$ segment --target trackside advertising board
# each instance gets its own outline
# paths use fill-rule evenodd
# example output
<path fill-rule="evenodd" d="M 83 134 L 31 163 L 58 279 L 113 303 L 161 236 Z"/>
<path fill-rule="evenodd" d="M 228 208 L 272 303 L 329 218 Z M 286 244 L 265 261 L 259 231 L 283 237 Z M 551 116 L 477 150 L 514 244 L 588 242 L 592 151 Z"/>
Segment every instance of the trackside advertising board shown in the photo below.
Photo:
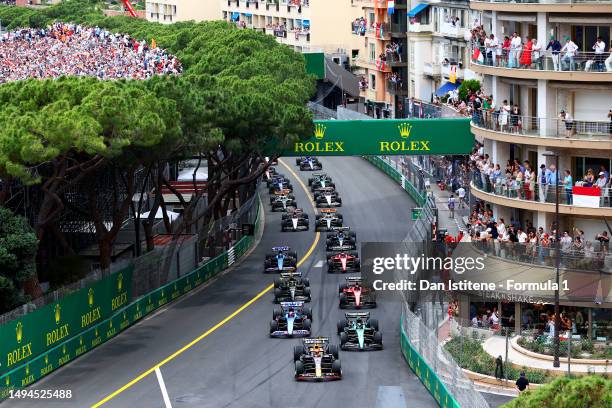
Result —
<path fill-rule="evenodd" d="M 271 156 L 354 156 L 377 155 L 395 155 L 468 154 L 473 147 L 474 137 L 470 130 L 470 119 L 457 118 L 459 119 L 422 119 L 400 120 L 330 120 L 314 121 L 314 132 L 310 138 L 294 142 L 287 146 L 267 146 L 266 153 Z"/>
<path fill-rule="evenodd" d="M 20 318 L 0 326 L 0 375 L 5 373 L 37 356 L 46 352 L 64 341 L 85 331 L 97 323 L 105 319 L 121 307 L 127 305 L 131 298 L 132 267 L 128 267 L 107 277 L 56 302 L 47 305 Z"/>

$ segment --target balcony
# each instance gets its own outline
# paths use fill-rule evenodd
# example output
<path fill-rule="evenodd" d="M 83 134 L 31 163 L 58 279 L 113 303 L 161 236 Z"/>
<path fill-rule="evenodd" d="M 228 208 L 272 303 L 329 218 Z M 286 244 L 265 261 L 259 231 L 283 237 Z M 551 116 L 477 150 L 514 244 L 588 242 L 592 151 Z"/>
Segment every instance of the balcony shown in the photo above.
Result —
<path fill-rule="evenodd" d="M 598 54 L 591 52 L 580 52 L 575 56 L 570 56 L 565 53 L 555 56 L 548 52 L 541 52 L 542 56 L 535 52 L 530 53 L 531 58 L 524 60 L 522 51 L 515 52 L 504 50 L 500 56 L 495 55 L 491 58 L 487 58 L 484 47 L 478 50 L 483 58 L 479 60 L 475 59 L 474 50 L 470 50 L 471 60 L 470 67 L 474 72 L 482 74 L 524 79 L 535 79 L 594 82 L 612 82 L 612 57 L 610 53 Z"/>
<path fill-rule="evenodd" d="M 447 80 L 450 78 L 451 74 L 451 67 L 455 67 L 456 69 L 455 73 L 457 81 L 458 80 L 463 80 L 464 76 L 463 70 L 459 65 L 455 64 L 442 64 L 441 66 L 440 73 L 441 71 L 441 76 Z"/>
<path fill-rule="evenodd" d="M 528 183 L 516 179 L 502 174 L 493 180 L 490 176 L 475 169 L 472 173 L 471 192 L 477 198 L 490 203 L 503 206 L 533 211 L 555 212 L 556 193 L 554 185 L 541 185 L 537 183 L 531 189 Z M 582 201 L 578 203 L 578 196 L 572 194 L 572 190 L 566 190 L 563 185 L 559 185 L 559 213 L 569 215 L 578 215 L 594 217 L 612 217 L 612 188 L 609 187 L 593 190 L 600 193 L 596 204 L 586 206 Z M 558 173 L 561 181 L 562 172 Z"/>
<path fill-rule="evenodd" d="M 463 39 L 465 34 L 466 29 L 455 25 L 453 25 L 450 23 L 442 23 L 440 27 L 440 32 L 438 33 L 446 37 L 459 38 Z"/>
<path fill-rule="evenodd" d="M 363 8 L 374 8 L 387 9 L 387 0 L 352 0 L 353 5 L 361 6 Z"/>
<path fill-rule="evenodd" d="M 437 63 L 424 63 L 423 68 L 423 73 L 428 76 L 433 77 L 437 77 L 441 76 L 441 65 Z"/>
<path fill-rule="evenodd" d="M 375 38 L 381 40 L 390 40 L 391 36 L 390 25 L 389 23 L 374 23 L 368 27 L 366 34 L 367 37 L 371 38 Z"/>
<path fill-rule="evenodd" d="M 568 136 L 565 121 L 555 118 L 541 118 L 525 116 L 519 116 L 515 119 L 517 126 L 509 126 L 514 121 L 508 120 L 506 126 L 500 126 L 499 113 L 484 113 L 477 116 L 477 122 L 471 121 L 472 132 L 477 136 L 487 139 L 511 143 L 517 143 L 530 145 L 572 149 L 602 150 L 607 151 L 612 150 L 612 140 L 609 136 L 609 130 L 610 122 L 604 121 L 585 121 L 573 120 L 573 126 Z"/>
<path fill-rule="evenodd" d="M 402 38 L 406 36 L 407 30 L 407 26 L 406 22 L 402 22 L 404 23 L 390 23 L 389 27 L 389 31 L 390 31 L 392 37 L 398 37 Z"/>
<path fill-rule="evenodd" d="M 383 72 L 391 72 L 391 68 L 387 62 L 380 59 L 357 58 L 355 62 L 360 67 L 372 70 Z"/>
<path fill-rule="evenodd" d="M 403 96 L 407 95 L 408 91 L 407 88 L 407 84 L 401 81 L 397 82 L 395 82 L 390 79 L 386 81 L 386 86 L 387 92 L 388 92 L 393 95 Z"/>
<path fill-rule="evenodd" d="M 410 23 L 408 27 L 408 32 L 413 33 L 429 33 L 433 32 L 433 23 L 423 24 L 416 22 L 418 23 Z"/>
<path fill-rule="evenodd" d="M 478 10 L 526 12 L 579 13 L 612 13 L 612 3 L 607 0 L 470 0 L 470 8 L 473 10 Z"/>

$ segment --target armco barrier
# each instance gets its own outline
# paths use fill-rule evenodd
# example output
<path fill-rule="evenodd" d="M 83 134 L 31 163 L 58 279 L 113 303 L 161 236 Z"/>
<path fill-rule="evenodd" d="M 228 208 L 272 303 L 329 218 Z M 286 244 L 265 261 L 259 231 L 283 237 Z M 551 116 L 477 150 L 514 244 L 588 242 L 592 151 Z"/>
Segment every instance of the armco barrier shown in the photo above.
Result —
<path fill-rule="evenodd" d="M 365 159 L 377 167 L 399 184 L 411 197 L 417 205 L 422 206 L 426 203 L 426 192 L 419 192 L 417 188 L 396 169 L 386 161 L 377 156 L 365 156 Z"/>
<path fill-rule="evenodd" d="M 229 262 L 228 253 L 234 253 L 231 257 L 234 261 L 243 256 L 254 242 L 255 236 L 244 236 L 227 251 L 210 260 L 195 270 L 149 293 L 128 304 L 114 310 L 103 319 L 96 319 L 97 323 L 93 324 L 77 334 L 71 331 L 71 337 L 48 348 L 39 355 L 22 364 L 17 365 L 9 371 L 0 376 L 0 401 L 8 397 L 10 390 L 25 387 L 37 381 L 48 374 L 115 336 L 158 308 L 199 286 L 227 268 L 233 261 Z M 28 352 L 28 344 L 24 342 L 25 334 L 22 335 L 19 352 L 23 355 Z M 258 212 L 254 228 L 257 235 L 259 217 L 262 210 L 257 200 Z M 114 282 L 118 279 L 118 275 L 113 273 L 112 277 Z M 6 360 L 1 363 L 4 366 Z"/>
<path fill-rule="evenodd" d="M 461 408 L 459 404 L 447 389 L 445 385 L 440 379 L 435 372 L 425 361 L 409 341 L 402 324 L 400 324 L 401 335 L 400 338 L 402 354 L 412 370 L 417 376 L 436 400 L 441 408 Z"/>

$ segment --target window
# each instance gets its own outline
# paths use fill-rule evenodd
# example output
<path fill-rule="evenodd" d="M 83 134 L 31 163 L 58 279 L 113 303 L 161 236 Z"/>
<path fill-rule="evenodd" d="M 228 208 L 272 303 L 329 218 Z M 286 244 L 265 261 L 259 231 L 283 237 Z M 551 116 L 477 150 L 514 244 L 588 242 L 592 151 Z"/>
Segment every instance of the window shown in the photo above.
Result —
<path fill-rule="evenodd" d="M 267 16 L 267 24 L 271 25 L 273 22 L 272 16 Z"/>
<path fill-rule="evenodd" d="M 370 74 L 370 88 L 371 90 L 375 90 L 376 88 L 376 75 L 374 74 Z"/>
<path fill-rule="evenodd" d="M 593 52 L 592 46 L 595 42 L 597 37 L 601 36 L 603 41 L 606 45 L 606 49 L 610 42 L 611 25 L 604 25 L 602 26 L 572 26 L 572 39 L 578 46 L 581 51 L 586 52 Z"/>
<path fill-rule="evenodd" d="M 375 61 L 376 59 L 376 48 L 374 43 L 370 43 L 369 46 L 369 55 L 370 61 Z"/>

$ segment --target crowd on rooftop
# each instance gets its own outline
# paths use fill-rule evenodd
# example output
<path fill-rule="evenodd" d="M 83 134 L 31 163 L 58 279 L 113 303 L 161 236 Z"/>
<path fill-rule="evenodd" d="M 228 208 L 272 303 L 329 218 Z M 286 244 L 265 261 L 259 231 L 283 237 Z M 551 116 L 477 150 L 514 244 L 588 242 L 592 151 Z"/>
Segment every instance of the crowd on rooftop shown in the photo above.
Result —
<path fill-rule="evenodd" d="M 88 27 L 72 24 L 56 23 L 45 28 L 38 29 L 22 28 L 5 33 L 0 38 L 0 83 L 31 78 L 54 78 L 64 76 L 90 76 L 102 79 L 144 79 L 163 74 L 180 74 L 182 70 L 180 61 L 166 51 L 157 47 L 153 39 L 150 44 L 143 40 L 138 40 L 126 34 L 113 33 L 98 27 Z"/>

